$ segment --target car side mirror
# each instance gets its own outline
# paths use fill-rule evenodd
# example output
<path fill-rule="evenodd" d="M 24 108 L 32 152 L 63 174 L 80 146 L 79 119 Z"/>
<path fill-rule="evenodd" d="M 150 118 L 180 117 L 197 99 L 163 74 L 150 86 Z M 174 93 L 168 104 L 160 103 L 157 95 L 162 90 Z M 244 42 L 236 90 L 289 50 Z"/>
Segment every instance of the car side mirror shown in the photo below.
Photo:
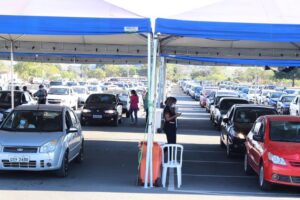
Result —
<path fill-rule="evenodd" d="M 74 133 L 78 132 L 78 129 L 74 127 L 72 127 L 67 130 L 68 135 L 70 133 Z"/>
<path fill-rule="evenodd" d="M 228 123 L 229 122 L 229 118 L 228 117 L 224 117 L 223 120 L 224 123 Z"/>
<path fill-rule="evenodd" d="M 253 140 L 259 142 L 263 142 L 264 140 L 263 141 L 263 136 L 261 135 L 253 135 Z"/>

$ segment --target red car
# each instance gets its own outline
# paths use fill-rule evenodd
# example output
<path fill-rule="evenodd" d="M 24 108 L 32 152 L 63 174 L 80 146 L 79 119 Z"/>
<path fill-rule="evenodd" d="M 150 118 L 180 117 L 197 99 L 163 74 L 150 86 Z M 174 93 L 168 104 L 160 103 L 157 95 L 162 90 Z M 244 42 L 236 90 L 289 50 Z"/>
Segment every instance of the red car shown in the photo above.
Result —
<path fill-rule="evenodd" d="M 205 89 L 201 92 L 200 97 L 200 104 L 201 108 L 205 108 L 206 106 L 207 101 L 207 97 L 214 92 L 216 91 L 213 89 Z"/>
<path fill-rule="evenodd" d="M 246 147 L 246 152 L 244 162 L 244 169 L 247 174 L 251 173 L 253 171 L 259 175 L 259 185 L 262 190 L 270 190 L 273 184 L 280 184 L 296 186 L 300 186 L 300 117 L 292 116 L 282 116 L 274 115 L 272 116 L 263 116 L 258 118 L 253 126 L 246 139 L 245 145 Z"/>

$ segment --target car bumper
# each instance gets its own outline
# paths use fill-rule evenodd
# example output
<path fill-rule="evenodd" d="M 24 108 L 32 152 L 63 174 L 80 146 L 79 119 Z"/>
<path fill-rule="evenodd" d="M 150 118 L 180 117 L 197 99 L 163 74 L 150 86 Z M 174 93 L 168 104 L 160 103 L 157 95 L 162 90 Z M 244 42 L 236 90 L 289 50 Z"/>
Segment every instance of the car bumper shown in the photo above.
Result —
<path fill-rule="evenodd" d="M 246 139 L 242 139 L 235 137 L 229 137 L 229 146 L 232 151 L 236 153 L 241 153 L 241 154 L 245 152 L 245 143 Z"/>
<path fill-rule="evenodd" d="M 81 120 L 85 122 L 101 122 L 99 123 L 103 122 L 103 123 L 107 122 L 111 122 L 115 120 L 118 116 L 118 114 L 89 114 L 90 115 L 86 114 L 82 114 L 81 116 Z M 93 116 L 95 115 L 98 115 L 97 117 Z M 99 117 L 99 115 L 100 115 L 102 116 L 100 117 Z"/>
<path fill-rule="evenodd" d="M 265 179 L 270 182 L 278 184 L 288 185 L 295 186 L 300 186 L 300 167 L 285 166 L 275 165 L 271 163 L 268 162 L 268 164 L 265 168 Z"/>
<path fill-rule="evenodd" d="M 55 170 L 60 168 L 61 163 L 58 158 L 58 156 L 55 156 L 55 153 L 23 153 L 25 154 L 19 153 L 2 153 L 4 152 L 0 153 L 1 160 L 0 161 L 0 170 L 4 170 L 29 171 L 48 171 Z M 10 160 L 13 158 L 20 158 L 18 157 L 23 157 L 29 158 L 29 162 L 23 162 L 25 163 L 19 162 L 14 162 Z"/>

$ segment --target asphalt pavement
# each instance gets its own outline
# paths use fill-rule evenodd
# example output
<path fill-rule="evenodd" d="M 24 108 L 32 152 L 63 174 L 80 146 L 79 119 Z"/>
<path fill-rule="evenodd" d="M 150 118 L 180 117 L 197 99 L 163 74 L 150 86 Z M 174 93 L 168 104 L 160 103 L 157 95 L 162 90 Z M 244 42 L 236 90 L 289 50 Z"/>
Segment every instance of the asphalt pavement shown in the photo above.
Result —
<path fill-rule="evenodd" d="M 52 173 L 36 172 L 0 172 L 0 200 L 13 199 L 57 199 L 55 200 L 68 199 L 76 200 L 81 199 L 174 199 L 239 199 L 243 198 L 250 199 L 270 199 L 275 197 L 279 199 L 295 199 L 300 197 L 299 188 L 277 186 L 273 192 L 263 192 L 259 190 L 257 176 L 246 176 L 243 171 L 243 158 L 239 155 L 231 159 L 227 158 L 225 152 L 219 145 L 219 132 L 213 127 L 205 110 L 200 108 L 197 102 L 182 93 L 179 87 L 174 87 L 172 95 L 178 98 L 178 111 L 184 113 L 178 120 L 178 143 L 184 144 L 182 187 L 177 189 L 175 173 L 171 173 L 168 179 L 168 186 L 164 188 L 154 188 L 146 189 L 136 185 L 138 160 L 138 143 L 146 138 L 145 130 L 144 113 L 140 111 L 140 118 L 138 126 L 130 126 L 130 120 L 125 118 L 119 127 L 113 127 L 104 125 L 83 127 L 86 142 L 85 149 L 85 161 L 81 164 L 71 163 L 69 176 L 65 178 L 57 178 Z M 155 141 L 166 142 L 165 134 L 155 134 Z"/>

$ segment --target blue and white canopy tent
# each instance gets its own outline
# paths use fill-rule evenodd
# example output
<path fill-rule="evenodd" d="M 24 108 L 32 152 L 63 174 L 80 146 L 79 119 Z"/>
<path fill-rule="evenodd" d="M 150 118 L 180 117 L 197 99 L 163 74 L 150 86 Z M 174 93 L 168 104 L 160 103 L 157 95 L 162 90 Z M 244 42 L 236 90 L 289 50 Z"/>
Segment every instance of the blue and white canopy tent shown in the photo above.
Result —
<path fill-rule="evenodd" d="M 189 60 L 190 63 L 204 62 L 205 63 L 224 63 L 224 65 L 254 65 L 287 66 L 300 66 L 300 13 L 298 10 L 300 2 L 296 0 L 221 0 L 216 3 L 203 7 L 166 19 L 158 18 L 156 21 L 156 30 L 159 40 L 160 55 L 165 56 L 168 61 L 173 62 L 181 62 L 185 63 Z"/>
<path fill-rule="evenodd" d="M 148 63 L 148 85 L 150 86 L 151 47 L 152 37 L 151 23 L 149 18 L 145 18 L 136 14 L 101 0 L 10 0 L 8 1 L 0 1 L 0 59 L 11 59 L 11 76 L 13 81 L 13 59 L 21 61 L 56 62 L 63 63 L 92 63 L 131 64 Z M 147 154 L 147 169 L 145 177 L 148 179 L 148 173 L 151 173 L 151 153 L 150 149 L 151 145 L 148 145 Z M 14 107 L 13 87 L 12 88 L 12 107 Z M 154 101 L 152 96 L 149 102 Z M 151 128 L 147 132 L 152 133 Z"/>

